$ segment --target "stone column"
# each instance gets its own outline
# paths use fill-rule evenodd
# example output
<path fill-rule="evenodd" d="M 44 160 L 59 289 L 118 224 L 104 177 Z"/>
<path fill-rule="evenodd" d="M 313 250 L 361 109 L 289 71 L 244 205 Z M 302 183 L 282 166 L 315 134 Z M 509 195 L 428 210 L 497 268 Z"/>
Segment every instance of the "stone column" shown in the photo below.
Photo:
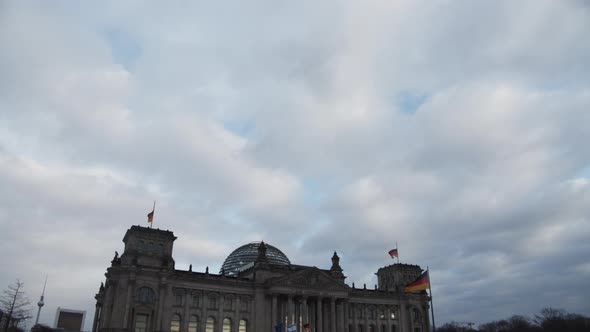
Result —
<path fill-rule="evenodd" d="M 166 299 L 166 285 L 165 283 L 161 283 L 159 288 L 157 305 L 156 318 L 156 326 L 154 326 L 154 331 L 162 331 L 162 322 L 164 314 L 163 311 L 164 303 Z"/>
<path fill-rule="evenodd" d="M 330 301 L 331 305 L 331 309 L 330 326 L 330 331 L 333 332 L 337 332 L 336 329 L 336 299 L 333 297 L 331 297 Z"/>
<path fill-rule="evenodd" d="M 184 312 L 183 316 L 181 320 L 181 332 L 187 332 L 188 330 L 188 326 L 190 319 L 190 313 L 189 309 L 190 301 L 190 292 L 187 288 L 184 291 Z"/>
<path fill-rule="evenodd" d="M 356 332 L 357 330 L 358 323 L 357 320 L 357 304 L 355 303 L 351 303 L 348 305 L 352 307 L 352 313 L 353 327 L 352 331 L 348 331 L 351 332 Z"/>
<path fill-rule="evenodd" d="M 341 302 L 341 315 L 340 317 L 341 331 L 346 332 L 347 332 L 348 324 L 347 325 L 348 312 L 346 306 L 346 300 L 343 299 Z"/>
<path fill-rule="evenodd" d="M 131 298 L 132 300 L 132 293 L 134 284 L 134 280 L 130 279 L 127 283 L 127 288 L 125 306 L 123 318 L 123 323 L 122 328 L 127 329 L 129 329 L 128 322 L 130 313 L 129 313 Z"/>
<path fill-rule="evenodd" d="M 336 304 L 336 322 L 335 326 L 336 330 L 340 332 L 344 332 L 343 328 L 342 319 L 342 301 L 337 299 Z"/>
<path fill-rule="evenodd" d="M 318 332 L 323 332 L 323 328 L 322 323 L 323 325 L 322 312 L 322 301 L 321 297 L 318 296 L 316 304 L 317 305 L 316 309 L 317 313 L 316 330 Z"/>
<path fill-rule="evenodd" d="M 386 316 L 386 322 L 387 332 L 391 332 L 392 321 L 391 320 L 392 307 L 387 305 L 384 311 Z"/>
<path fill-rule="evenodd" d="M 305 295 L 302 299 L 302 320 L 303 324 L 307 324 L 310 323 L 309 315 L 308 300 L 308 299 Z"/>
<path fill-rule="evenodd" d="M 236 295 L 234 314 L 234 316 L 236 321 L 235 325 L 239 327 L 239 323 L 241 319 L 240 311 L 241 309 L 241 299 L 239 295 Z"/>
<path fill-rule="evenodd" d="M 92 332 L 98 332 L 99 320 L 99 315 L 101 307 L 98 303 L 97 303 L 95 307 L 95 313 L 94 317 L 93 326 Z"/>
<path fill-rule="evenodd" d="M 205 332 L 207 319 L 208 318 L 207 313 L 208 300 L 208 296 L 204 291 L 202 294 L 202 300 L 201 305 L 202 303 L 201 312 L 201 323 L 199 327 L 199 332 Z"/>
<path fill-rule="evenodd" d="M 277 321 L 277 305 L 278 305 L 277 301 L 277 296 L 276 294 L 272 294 L 272 298 L 271 317 L 271 326 L 273 329 L 274 331 L 274 326 L 276 325 Z"/>
<path fill-rule="evenodd" d="M 308 312 L 309 322 L 311 326 L 311 331 L 314 332 L 316 331 L 316 323 L 314 301 L 308 300 Z"/>
<path fill-rule="evenodd" d="M 426 331 L 430 331 L 430 310 L 429 312 L 430 307 L 428 304 L 424 307 L 423 314 L 423 319 L 425 328 L 424 330 Z"/>
<path fill-rule="evenodd" d="M 225 317 L 224 316 L 224 312 L 225 300 L 224 295 L 220 294 L 219 293 L 217 299 L 218 299 L 217 303 L 218 307 L 218 317 L 219 317 L 216 321 L 218 328 L 219 331 L 222 331 L 223 321 Z"/>
<path fill-rule="evenodd" d="M 278 316 L 279 316 L 273 327 L 275 326 L 277 322 L 280 322 L 284 324 L 285 310 L 285 303 L 283 298 L 284 297 L 279 295 L 277 299 L 278 303 Z"/>
<path fill-rule="evenodd" d="M 294 323 L 297 327 L 297 331 L 301 332 L 301 303 L 300 298 L 295 298 L 294 301 Z"/>
<path fill-rule="evenodd" d="M 287 305 L 288 303 L 287 313 L 288 311 L 287 317 L 288 315 L 287 321 L 287 325 L 291 325 L 292 324 L 294 320 L 294 316 L 293 299 L 292 295 L 288 295 L 288 299 Z M 285 329 L 286 331 L 286 326 Z"/>
<path fill-rule="evenodd" d="M 400 332 L 405 331 L 407 331 L 406 315 L 405 310 L 405 305 L 400 299 L 399 312 L 399 324 L 398 329 L 399 327 Z"/>
<path fill-rule="evenodd" d="M 103 311 L 101 314 L 101 318 L 102 322 L 98 325 L 101 325 L 101 328 L 111 328 L 111 318 L 113 309 L 114 301 L 114 293 L 116 289 L 116 282 L 111 280 L 107 280 L 105 290 L 105 298 L 103 307 Z"/>
<path fill-rule="evenodd" d="M 349 301 L 347 300 L 345 300 L 344 304 L 344 308 L 345 314 L 344 312 L 345 331 L 350 332 L 354 332 L 348 330 L 348 326 L 350 325 L 350 316 Z"/>
<path fill-rule="evenodd" d="M 368 317 L 368 307 L 365 303 L 365 305 L 363 305 L 364 325 L 364 331 L 368 332 L 369 328 Z"/>

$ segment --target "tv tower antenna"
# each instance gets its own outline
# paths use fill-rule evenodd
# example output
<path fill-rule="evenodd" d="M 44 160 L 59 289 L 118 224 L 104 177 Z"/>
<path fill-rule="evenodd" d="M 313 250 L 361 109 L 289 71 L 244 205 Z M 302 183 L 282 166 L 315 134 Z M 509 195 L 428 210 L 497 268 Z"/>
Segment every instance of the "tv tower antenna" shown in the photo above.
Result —
<path fill-rule="evenodd" d="M 46 286 L 48 276 L 46 274 L 46 277 L 43 289 L 42 294 L 38 303 L 37 302 L 38 308 L 37 316 L 36 318 L 35 325 L 39 324 L 38 323 L 41 310 L 41 309 L 44 305 L 44 294 Z"/>

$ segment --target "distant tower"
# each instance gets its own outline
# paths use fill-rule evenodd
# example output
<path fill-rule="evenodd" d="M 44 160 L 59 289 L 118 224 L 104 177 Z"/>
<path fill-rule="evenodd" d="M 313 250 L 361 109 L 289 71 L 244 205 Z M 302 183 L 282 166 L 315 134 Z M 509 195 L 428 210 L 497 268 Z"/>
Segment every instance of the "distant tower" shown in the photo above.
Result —
<path fill-rule="evenodd" d="M 47 280 L 47 275 L 46 277 L 42 294 L 38 303 L 37 302 L 38 307 L 38 311 L 35 323 L 36 326 L 38 323 L 41 310 L 41 309 L 44 305 L 44 294 L 46 286 Z"/>

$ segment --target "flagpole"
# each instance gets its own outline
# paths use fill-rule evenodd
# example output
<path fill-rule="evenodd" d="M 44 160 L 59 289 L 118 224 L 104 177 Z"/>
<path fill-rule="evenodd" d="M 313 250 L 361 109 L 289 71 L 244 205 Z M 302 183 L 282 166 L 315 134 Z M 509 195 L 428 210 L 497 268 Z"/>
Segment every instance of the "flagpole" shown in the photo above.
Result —
<path fill-rule="evenodd" d="M 429 280 L 429 284 L 430 298 L 431 306 L 430 304 L 431 310 L 432 320 L 433 332 L 436 332 L 436 328 L 435 323 L 433 305 L 433 299 L 431 287 L 431 282 L 428 265 L 427 267 L 428 276 Z"/>
<path fill-rule="evenodd" d="M 399 264 L 400 263 L 399 254 L 399 250 L 398 243 L 396 240 L 397 259 L 397 263 Z"/>

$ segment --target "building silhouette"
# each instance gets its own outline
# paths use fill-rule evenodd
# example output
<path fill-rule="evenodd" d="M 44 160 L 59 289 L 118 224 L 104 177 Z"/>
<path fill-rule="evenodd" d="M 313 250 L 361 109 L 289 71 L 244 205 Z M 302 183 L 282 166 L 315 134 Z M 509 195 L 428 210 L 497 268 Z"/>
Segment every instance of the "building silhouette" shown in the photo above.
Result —
<path fill-rule="evenodd" d="M 92 332 L 265 332 L 286 331 L 289 326 L 299 331 L 328 332 L 423 332 L 429 331 L 428 298 L 426 293 L 403 293 L 403 287 L 417 278 L 423 272 L 418 265 L 394 264 L 377 270 L 378 284 L 374 289 L 346 284 L 338 255 L 334 252 L 329 269 L 293 264 L 278 248 L 263 242 L 246 244 L 233 251 L 224 262 L 219 273 L 200 272 L 177 270 L 172 256 L 173 244 L 176 238 L 172 232 L 133 225 L 126 233 L 123 239 L 125 247 L 121 257 L 116 253 L 105 275 L 106 279 L 96 295 L 96 308 Z"/>

